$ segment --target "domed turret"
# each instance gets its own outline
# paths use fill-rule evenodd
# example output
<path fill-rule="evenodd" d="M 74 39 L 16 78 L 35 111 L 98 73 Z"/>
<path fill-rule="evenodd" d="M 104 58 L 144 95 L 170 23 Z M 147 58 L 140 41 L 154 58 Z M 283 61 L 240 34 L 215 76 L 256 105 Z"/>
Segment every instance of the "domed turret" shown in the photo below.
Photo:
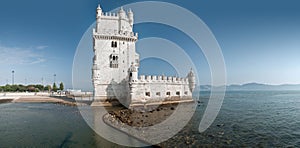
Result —
<path fill-rule="evenodd" d="M 126 14 L 123 8 L 124 7 L 121 7 L 118 13 L 119 15 L 120 20 L 121 19 L 125 19 L 126 18 Z"/>
<path fill-rule="evenodd" d="M 102 10 L 100 6 L 100 4 L 99 4 L 96 11 L 97 11 L 96 16 L 97 19 L 101 19 L 100 18 L 102 14 Z"/>
<path fill-rule="evenodd" d="M 129 22 L 131 26 L 133 26 L 134 18 L 133 17 L 133 13 L 131 9 L 130 8 L 128 13 L 129 21 Z"/>
<path fill-rule="evenodd" d="M 191 91 L 192 93 L 195 88 L 195 76 L 193 70 L 191 69 L 187 76 L 189 84 L 190 91 Z"/>

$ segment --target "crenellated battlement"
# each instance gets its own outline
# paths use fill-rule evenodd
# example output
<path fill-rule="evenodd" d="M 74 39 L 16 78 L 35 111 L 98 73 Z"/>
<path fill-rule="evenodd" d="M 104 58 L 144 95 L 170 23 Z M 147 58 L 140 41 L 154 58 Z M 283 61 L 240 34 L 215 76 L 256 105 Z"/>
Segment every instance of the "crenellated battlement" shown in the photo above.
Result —
<path fill-rule="evenodd" d="M 106 13 L 102 12 L 100 17 L 103 19 L 113 19 L 117 20 L 120 19 L 120 15 L 118 13 L 104 12 Z M 125 14 L 125 17 L 121 19 L 124 19 L 128 21 L 129 21 L 130 18 L 129 17 L 128 18 L 129 14 L 130 13 Z"/>
<path fill-rule="evenodd" d="M 130 37 L 134 37 L 138 38 L 138 33 L 136 33 L 129 31 L 125 31 L 121 30 L 119 31 L 115 29 L 104 29 L 96 31 L 97 30 L 93 29 L 93 34 L 96 35 L 102 35 L 117 36 Z"/>
<path fill-rule="evenodd" d="M 139 80 L 133 81 L 136 83 L 166 83 L 183 84 L 188 84 L 188 78 L 172 77 L 163 76 L 162 74 L 162 76 L 150 75 L 140 75 L 138 79 Z"/>

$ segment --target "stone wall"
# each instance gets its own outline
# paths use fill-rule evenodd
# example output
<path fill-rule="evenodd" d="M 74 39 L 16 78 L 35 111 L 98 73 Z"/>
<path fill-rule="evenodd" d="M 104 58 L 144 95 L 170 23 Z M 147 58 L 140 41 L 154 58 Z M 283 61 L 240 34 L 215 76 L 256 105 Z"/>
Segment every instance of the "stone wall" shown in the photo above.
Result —
<path fill-rule="evenodd" d="M 161 76 L 142 76 L 144 75 L 140 76 L 139 80 L 131 83 L 130 88 L 131 86 L 131 101 L 134 102 L 140 102 L 147 101 L 145 102 L 157 101 L 161 101 L 166 99 L 175 98 L 191 97 L 192 95 L 190 91 L 189 86 L 188 79 L 186 78 L 171 77 Z"/>

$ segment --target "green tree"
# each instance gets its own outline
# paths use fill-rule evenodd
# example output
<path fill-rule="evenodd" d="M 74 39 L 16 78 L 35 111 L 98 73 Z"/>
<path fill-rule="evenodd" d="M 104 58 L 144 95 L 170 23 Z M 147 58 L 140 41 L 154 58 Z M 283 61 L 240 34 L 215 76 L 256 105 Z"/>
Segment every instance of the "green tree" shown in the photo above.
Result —
<path fill-rule="evenodd" d="M 36 87 L 34 88 L 38 88 L 41 92 L 42 91 L 44 90 L 44 86 L 39 84 L 38 84 L 34 86 Z"/>
<path fill-rule="evenodd" d="M 59 88 L 62 92 L 64 89 L 64 85 L 61 81 Z"/>
<path fill-rule="evenodd" d="M 25 92 L 27 90 L 26 86 L 19 84 L 18 87 L 18 91 L 23 92 Z"/>
<path fill-rule="evenodd" d="M 11 92 L 12 90 L 11 86 L 8 84 L 4 86 L 4 91 L 7 92 Z"/>
<path fill-rule="evenodd" d="M 27 91 L 31 92 L 35 92 L 36 88 L 32 85 L 28 85 L 27 87 Z"/>
<path fill-rule="evenodd" d="M 53 83 L 52 91 L 53 90 L 55 92 L 57 92 L 58 88 L 57 89 L 56 83 Z"/>
<path fill-rule="evenodd" d="M 51 86 L 50 85 L 46 85 L 48 86 L 45 86 L 44 90 L 49 91 L 51 90 Z"/>

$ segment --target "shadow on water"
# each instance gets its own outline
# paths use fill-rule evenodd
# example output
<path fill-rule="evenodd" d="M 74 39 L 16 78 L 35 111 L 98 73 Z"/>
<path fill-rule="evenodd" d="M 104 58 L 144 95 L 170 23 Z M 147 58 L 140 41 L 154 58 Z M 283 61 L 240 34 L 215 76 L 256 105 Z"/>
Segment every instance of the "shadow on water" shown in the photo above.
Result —
<path fill-rule="evenodd" d="M 65 138 L 62 143 L 61 143 L 59 147 L 61 148 L 64 147 L 68 147 L 68 143 L 69 143 L 73 142 L 70 140 L 73 134 L 72 132 L 68 132 Z"/>

